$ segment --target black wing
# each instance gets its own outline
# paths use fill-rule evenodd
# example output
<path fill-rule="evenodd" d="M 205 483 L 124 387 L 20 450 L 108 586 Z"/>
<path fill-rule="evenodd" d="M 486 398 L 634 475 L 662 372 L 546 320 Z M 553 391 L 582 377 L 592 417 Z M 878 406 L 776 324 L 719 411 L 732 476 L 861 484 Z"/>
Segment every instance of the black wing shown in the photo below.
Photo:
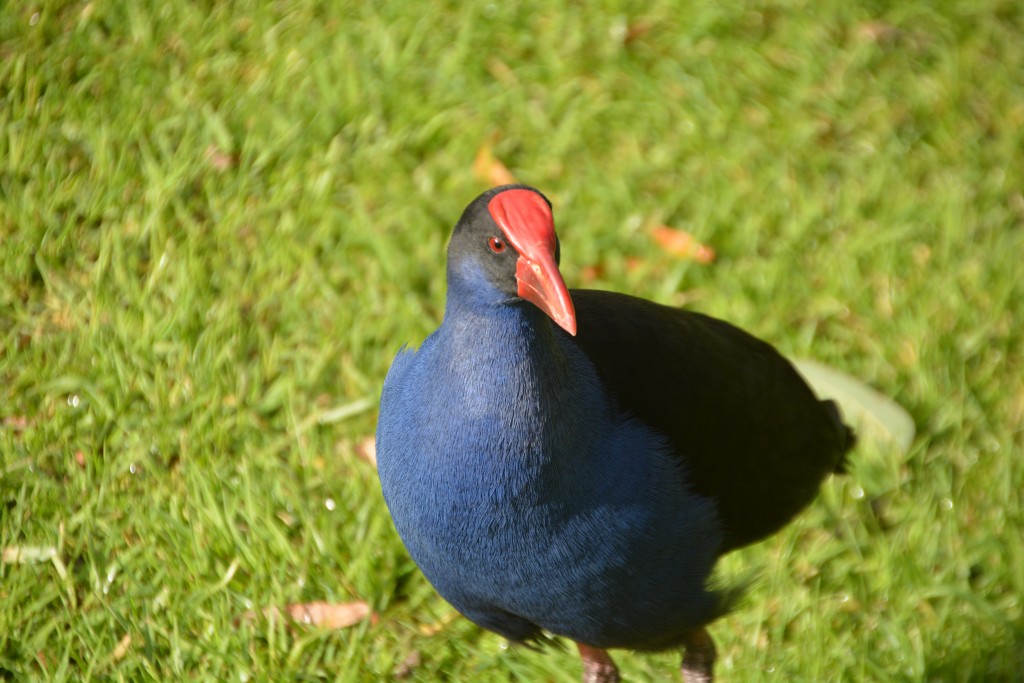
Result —
<path fill-rule="evenodd" d="M 821 481 L 831 472 L 842 470 L 844 456 L 855 440 L 832 401 L 819 401 L 791 365 L 771 346 L 725 322 L 697 313 L 671 308 L 626 295 L 592 290 L 575 290 L 571 293 L 577 316 L 578 334 L 574 339 L 594 364 L 601 379 L 621 408 L 666 436 L 686 465 L 694 490 L 715 499 L 727 533 L 723 552 L 757 541 L 779 529 L 816 496 Z"/>

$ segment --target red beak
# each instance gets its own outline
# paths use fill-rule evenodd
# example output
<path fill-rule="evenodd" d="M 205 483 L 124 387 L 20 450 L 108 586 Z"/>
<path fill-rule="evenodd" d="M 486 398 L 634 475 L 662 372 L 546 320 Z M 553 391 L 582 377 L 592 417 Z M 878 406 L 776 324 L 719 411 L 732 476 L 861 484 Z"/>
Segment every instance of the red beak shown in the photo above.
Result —
<path fill-rule="evenodd" d="M 539 307 L 557 324 L 570 334 L 575 336 L 577 327 L 573 303 L 555 260 L 557 241 L 551 209 L 541 195 L 531 190 L 518 188 L 504 191 L 494 196 L 488 204 L 490 214 L 519 255 L 516 271 L 519 296 Z"/>

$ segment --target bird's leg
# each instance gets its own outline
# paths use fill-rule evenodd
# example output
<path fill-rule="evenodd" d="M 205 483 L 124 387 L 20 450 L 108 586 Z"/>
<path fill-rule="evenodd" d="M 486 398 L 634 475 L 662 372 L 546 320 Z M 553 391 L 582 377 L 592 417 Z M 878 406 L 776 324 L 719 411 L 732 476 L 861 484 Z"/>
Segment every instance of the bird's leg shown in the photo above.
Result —
<path fill-rule="evenodd" d="M 605 650 L 593 647 L 580 643 L 576 643 L 583 663 L 583 670 L 582 683 L 619 683 L 619 675 L 618 670 L 614 662 Z"/>
<path fill-rule="evenodd" d="M 702 628 L 690 634 L 685 643 L 685 652 L 681 668 L 683 676 L 684 683 L 713 683 L 713 666 L 716 656 L 714 642 L 706 629 Z"/>

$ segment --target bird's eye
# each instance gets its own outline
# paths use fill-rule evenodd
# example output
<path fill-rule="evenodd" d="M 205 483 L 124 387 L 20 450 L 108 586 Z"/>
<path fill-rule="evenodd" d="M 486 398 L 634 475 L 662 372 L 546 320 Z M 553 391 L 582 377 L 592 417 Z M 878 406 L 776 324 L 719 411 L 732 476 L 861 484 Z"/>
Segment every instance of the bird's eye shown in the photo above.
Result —
<path fill-rule="evenodd" d="M 491 251 L 495 253 L 502 253 L 506 249 L 506 245 L 505 241 L 500 238 L 496 236 L 491 236 L 488 241 L 488 245 Z"/>

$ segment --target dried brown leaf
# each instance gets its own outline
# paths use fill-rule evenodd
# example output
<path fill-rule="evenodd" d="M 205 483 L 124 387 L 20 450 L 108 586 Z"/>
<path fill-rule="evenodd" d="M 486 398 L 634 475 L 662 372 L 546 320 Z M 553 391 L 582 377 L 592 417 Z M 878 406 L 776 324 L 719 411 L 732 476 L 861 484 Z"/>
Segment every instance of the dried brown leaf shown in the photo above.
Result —
<path fill-rule="evenodd" d="M 12 415 L 4 418 L 3 421 L 3 426 L 17 432 L 23 431 L 30 426 L 30 422 L 27 417 L 20 415 Z"/>
<path fill-rule="evenodd" d="M 646 35 L 653 29 L 655 25 L 653 21 L 645 20 L 640 20 L 633 23 L 629 24 L 623 37 L 623 43 L 627 45 L 642 38 Z"/>
<path fill-rule="evenodd" d="M 590 284 L 604 275 L 605 271 L 604 266 L 600 264 L 596 264 L 594 265 L 586 266 L 581 269 L 579 273 L 580 281 L 584 284 Z"/>
<path fill-rule="evenodd" d="M 281 510 L 276 513 L 277 518 L 284 524 L 288 527 L 294 527 L 296 523 L 296 519 L 295 516 L 285 510 Z"/>
<path fill-rule="evenodd" d="M 111 657 L 114 662 L 120 661 L 122 659 L 127 655 L 130 650 L 132 639 L 131 634 L 126 634 L 117 644 L 113 650 Z"/>
<path fill-rule="evenodd" d="M 664 251 L 676 257 L 688 259 L 704 264 L 712 263 L 716 257 L 716 253 L 711 247 L 701 243 L 689 232 L 661 225 L 653 228 L 652 233 L 653 238 Z"/>
<path fill-rule="evenodd" d="M 237 165 L 238 159 L 237 155 L 225 152 L 215 145 L 211 144 L 205 149 L 205 156 L 207 163 L 219 172 L 223 172 Z"/>
<path fill-rule="evenodd" d="M 325 629 L 341 629 L 350 627 L 364 620 L 371 615 L 370 606 L 364 601 L 355 601 L 347 603 L 339 603 L 317 602 L 291 604 L 285 607 L 283 611 L 276 607 L 270 607 L 262 610 L 262 615 L 266 618 L 272 620 L 284 617 L 294 623 L 314 626 Z M 242 615 L 244 619 L 251 620 L 256 618 L 258 613 L 254 611 L 249 611 Z"/>
<path fill-rule="evenodd" d="M 903 34 L 900 30 L 892 25 L 882 21 L 868 21 L 858 25 L 856 31 L 857 38 L 865 42 L 884 43 L 890 43 L 895 41 Z"/>
<path fill-rule="evenodd" d="M 377 465 L 376 454 L 375 437 L 371 435 L 363 438 L 355 445 L 355 452 L 358 457 L 371 465 L 376 469 Z"/>
<path fill-rule="evenodd" d="M 371 612 L 369 605 L 364 601 L 355 601 L 348 603 L 337 603 L 317 602 L 289 605 L 287 609 L 289 616 L 294 620 L 301 623 L 328 629 L 338 629 L 350 627 L 367 618 Z"/>
<path fill-rule="evenodd" d="M 497 58 L 491 58 L 487 63 L 488 72 L 498 81 L 507 86 L 518 86 L 519 82 L 513 70 L 503 61 Z"/>
<path fill-rule="evenodd" d="M 473 169 L 474 176 L 480 181 L 495 186 L 517 183 L 516 179 L 504 164 L 495 157 L 490 142 L 485 142 L 480 147 L 474 160 Z"/>

